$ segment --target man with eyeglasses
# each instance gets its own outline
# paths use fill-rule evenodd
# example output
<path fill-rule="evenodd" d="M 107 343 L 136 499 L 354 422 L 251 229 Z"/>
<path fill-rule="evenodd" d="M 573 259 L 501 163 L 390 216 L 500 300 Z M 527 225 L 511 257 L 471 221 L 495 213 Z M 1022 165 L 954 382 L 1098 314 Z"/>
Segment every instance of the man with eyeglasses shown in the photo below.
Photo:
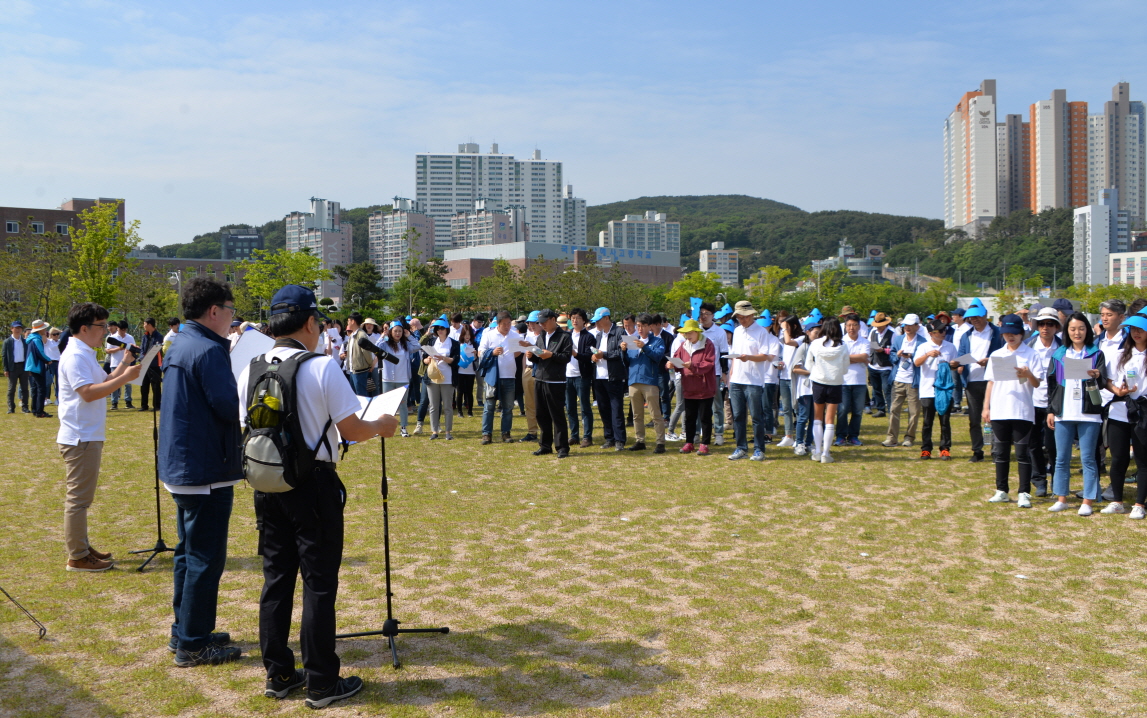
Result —
<path fill-rule="evenodd" d="M 231 287 L 214 279 L 196 277 L 184 286 L 181 302 L 186 322 L 165 356 L 159 440 L 159 476 L 177 506 L 178 543 L 174 555 L 174 616 L 168 648 L 175 654 L 175 665 L 183 667 L 222 663 L 239 659 L 242 650 L 229 645 L 229 633 L 215 633 L 219 583 L 225 565 L 228 530 L 236 483 L 243 478 L 240 450 L 240 404 L 236 380 L 231 370 L 227 334 L 236 312 Z"/>
<path fill-rule="evenodd" d="M 68 327 L 72 337 L 61 355 L 58 371 L 59 424 L 57 444 L 65 465 L 66 485 L 64 536 L 69 558 L 66 565 L 66 571 L 102 572 L 112 568 L 112 554 L 95 550 L 88 541 L 87 511 L 93 502 L 98 480 L 104 443 L 107 406 L 106 397 L 139 375 L 140 367 L 124 361 L 109 375 L 96 357 L 95 348 L 103 344 L 108 332 L 108 310 L 98 304 L 84 303 L 72 307 L 68 315 Z"/>

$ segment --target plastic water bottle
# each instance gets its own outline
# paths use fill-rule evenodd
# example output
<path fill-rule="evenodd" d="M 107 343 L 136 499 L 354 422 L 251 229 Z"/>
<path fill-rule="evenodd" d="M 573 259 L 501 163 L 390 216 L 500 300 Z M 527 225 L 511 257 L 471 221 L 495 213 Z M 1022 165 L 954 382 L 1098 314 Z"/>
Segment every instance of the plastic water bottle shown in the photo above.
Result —
<path fill-rule="evenodd" d="M 983 423 L 983 434 L 985 438 L 985 441 L 991 441 L 992 433 L 992 429 L 990 423 Z"/>

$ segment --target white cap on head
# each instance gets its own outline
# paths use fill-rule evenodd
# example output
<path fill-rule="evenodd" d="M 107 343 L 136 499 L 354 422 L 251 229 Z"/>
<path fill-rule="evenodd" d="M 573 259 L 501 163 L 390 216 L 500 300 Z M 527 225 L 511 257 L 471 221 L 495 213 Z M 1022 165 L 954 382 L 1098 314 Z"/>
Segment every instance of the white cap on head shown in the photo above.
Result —
<path fill-rule="evenodd" d="M 919 325 L 920 321 L 917 314 L 909 314 L 904 317 L 901 323 L 903 326 Z"/>

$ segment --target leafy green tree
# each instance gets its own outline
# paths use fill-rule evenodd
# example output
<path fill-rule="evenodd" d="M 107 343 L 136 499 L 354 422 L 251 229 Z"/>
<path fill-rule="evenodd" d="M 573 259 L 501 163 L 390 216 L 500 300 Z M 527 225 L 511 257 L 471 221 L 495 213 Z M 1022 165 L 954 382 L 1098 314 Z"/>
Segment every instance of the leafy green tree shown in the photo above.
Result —
<path fill-rule="evenodd" d="M 343 267 L 336 267 L 334 271 L 337 275 L 340 270 L 344 270 L 343 294 L 344 304 L 350 302 L 352 297 L 357 296 L 356 306 L 361 308 L 374 301 L 383 299 L 386 293 L 379 285 L 383 278 L 373 263 L 368 261 L 362 261 Z"/>
<path fill-rule="evenodd" d="M 57 324 L 62 320 L 71 304 L 69 290 L 68 273 L 73 263 L 67 237 L 51 232 L 36 234 L 31 233 L 31 218 L 23 224 L 21 233 L 6 240 L 6 251 L 0 254 L 0 310 L 5 318 L 44 318 Z"/>
<path fill-rule="evenodd" d="M 781 296 L 789 284 L 793 273 L 790 269 L 774 266 L 760 267 L 758 272 L 751 276 L 746 283 L 750 288 L 748 293 L 750 299 L 758 309 L 771 308 L 776 307 Z"/>
<path fill-rule="evenodd" d="M 242 276 L 242 283 L 249 291 L 253 299 L 269 302 L 277 290 L 288 284 L 296 284 L 312 288 L 316 287 L 318 282 L 333 279 L 333 273 L 321 267 L 321 259 L 308 251 L 266 250 L 252 250 L 252 259 L 240 261 L 234 266 Z"/>
<path fill-rule="evenodd" d="M 80 226 L 75 229 L 72 238 L 73 261 L 67 272 L 73 293 L 79 300 L 95 302 L 106 307 L 116 306 L 123 284 L 131 277 L 138 263 L 128 257 L 129 252 L 139 246 L 140 240 L 138 233 L 139 221 L 134 219 L 127 227 L 118 221 L 118 211 L 122 201 L 100 203 L 79 213 Z"/>
<path fill-rule="evenodd" d="M 954 306 L 956 298 L 956 288 L 954 282 L 948 278 L 932 284 L 922 293 L 921 298 L 925 309 L 930 313 L 935 313 L 946 310 L 951 310 Z"/>
<path fill-rule="evenodd" d="M 698 297 L 709 302 L 713 302 L 717 294 L 722 292 L 723 286 L 717 274 L 697 271 L 688 274 L 673 284 L 665 294 L 666 308 L 673 316 L 690 311 L 690 297 Z"/>

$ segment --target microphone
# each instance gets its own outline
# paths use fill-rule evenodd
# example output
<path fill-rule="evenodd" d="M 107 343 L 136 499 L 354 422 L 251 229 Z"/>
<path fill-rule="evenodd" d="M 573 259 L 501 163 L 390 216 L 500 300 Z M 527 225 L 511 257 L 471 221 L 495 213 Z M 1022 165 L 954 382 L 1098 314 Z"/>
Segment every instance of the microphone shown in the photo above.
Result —
<path fill-rule="evenodd" d="M 358 342 L 359 348 L 374 354 L 381 359 L 390 363 L 395 364 L 399 363 L 398 357 L 376 345 L 368 338 L 364 337 L 359 337 Z"/>
<path fill-rule="evenodd" d="M 128 345 L 121 340 L 115 337 L 109 337 L 106 341 L 114 346 L 126 347 L 137 359 L 141 352 L 141 348 L 136 345 Z"/>

